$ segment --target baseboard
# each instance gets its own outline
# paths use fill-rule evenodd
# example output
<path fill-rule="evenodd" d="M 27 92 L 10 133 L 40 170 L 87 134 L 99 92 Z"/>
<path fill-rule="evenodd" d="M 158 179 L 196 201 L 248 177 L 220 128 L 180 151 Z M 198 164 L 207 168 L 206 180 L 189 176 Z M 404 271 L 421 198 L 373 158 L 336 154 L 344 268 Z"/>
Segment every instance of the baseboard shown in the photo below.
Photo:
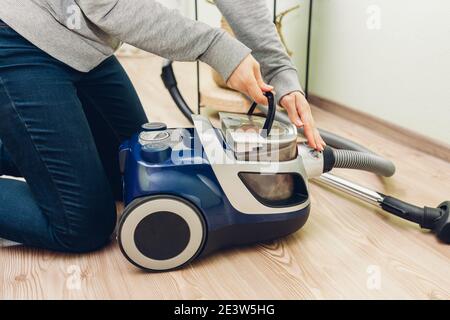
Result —
<path fill-rule="evenodd" d="M 362 125 L 369 126 L 378 132 L 395 139 L 403 144 L 427 153 L 444 160 L 450 162 L 450 145 L 444 143 L 425 136 L 413 131 L 368 114 L 351 108 L 329 100 L 315 95 L 309 95 L 308 99 L 310 103 L 324 110 L 328 111 Z"/>

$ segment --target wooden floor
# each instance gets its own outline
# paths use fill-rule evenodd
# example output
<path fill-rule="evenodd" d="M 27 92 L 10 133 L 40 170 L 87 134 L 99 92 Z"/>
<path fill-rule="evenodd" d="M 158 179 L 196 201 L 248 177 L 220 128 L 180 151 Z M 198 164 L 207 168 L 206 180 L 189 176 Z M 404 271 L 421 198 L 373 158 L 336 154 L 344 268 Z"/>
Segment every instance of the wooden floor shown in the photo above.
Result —
<path fill-rule="evenodd" d="M 438 242 L 433 235 L 424 232 L 414 225 L 389 216 L 370 206 L 312 183 L 312 209 L 309 221 L 299 232 L 279 241 L 225 251 L 196 262 L 182 270 L 165 273 L 144 273 L 128 263 L 121 254 L 115 242 L 100 251 L 86 255 L 67 255 L 19 247 L 0 249 L 0 298 L 9 299 L 100 299 L 341 299 L 346 298 L 367 299 L 412 299 L 450 299 L 450 248 Z M 313 110 L 319 126 L 365 144 L 370 148 L 395 162 L 398 169 L 394 178 L 382 179 L 370 174 L 356 172 L 336 171 L 337 174 L 378 190 L 417 204 L 434 206 L 450 197 L 450 163 L 429 156 L 417 150 L 402 146 L 380 132 L 374 132 L 369 128 L 354 124 L 318 109 Z M 183 126 L 188 124 L 177 111 L 159 80 L 160 60 L 151 57 L 138 60 L 124 59 L 123 63 L 134 82 L 151 120 L 162 120 L 171 125 Z M 182 65 L 185 75 L 181 86 L 189 90 L 190 102 L 195 96 L 193 66 Z"/>

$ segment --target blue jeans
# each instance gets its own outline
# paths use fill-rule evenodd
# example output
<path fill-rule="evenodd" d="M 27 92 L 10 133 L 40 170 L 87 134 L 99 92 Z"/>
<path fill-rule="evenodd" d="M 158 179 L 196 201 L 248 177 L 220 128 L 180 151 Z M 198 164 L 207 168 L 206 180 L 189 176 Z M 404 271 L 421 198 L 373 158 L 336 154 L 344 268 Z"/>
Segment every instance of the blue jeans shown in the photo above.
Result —
<path fill-rule="evenodd" d="M 118 146 L 121 141 L 131 136 L 147 119 L 138 97 L 127 75 L 115 57 L 106 60 L 88 74 L 77 71 L 50 56 L 26 40 L 0 20 L 0 175 L 21 176 L 26 182 L 0 177 L 0 237 L 30 246 L 68 252 L 87 252 L 101 247 L 108 242 L 116 223 L 115 199 L 121 199 L 121 180 L 118 163 Z"/>

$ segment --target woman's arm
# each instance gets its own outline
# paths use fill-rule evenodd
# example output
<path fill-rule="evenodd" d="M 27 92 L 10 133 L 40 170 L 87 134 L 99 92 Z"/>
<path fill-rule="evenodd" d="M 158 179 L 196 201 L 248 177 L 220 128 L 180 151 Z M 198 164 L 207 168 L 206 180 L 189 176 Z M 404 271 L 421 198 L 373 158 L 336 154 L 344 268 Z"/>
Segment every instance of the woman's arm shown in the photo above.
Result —
<path fill-rule="evenodd" d="M 210 65 L 220 73 L 224 79 L 228 79 L 237 66 L 250 54 L 251 50 L 239 41 L 230 36 L 222 30 L 213 28 L 203 23 L 194 21 L 183 16 L 177 10 L 171 10 L 152 0 L 74 0 L 78 5 L 88 20 L 105 32 L 124 42 L 126 42 L 144 50 L 172 60 L 185 61 L 194 61 L 198 59 Z"/>
<path fill-rule="evenodd" d="M 286 109 L 291 120 L 295 124 L 299 127 L 303 126 L 305 134 L 310 146 L 322 151 L 325 144 L 315 126 L 309 105 L 303 94 L 298 78 L 297 72 L 289 57 L 286 53 L 282 45 L 265 0 L 215 0 L 216 4 L 233 30 L 237 38 L 247 46 L 252 49 L 252 54 L 260 64 L 264 80 L 274 87 L 276 92 L 276 101 Z"/>
<path fill-rule="evenodd" d="M 184 17 L 175 10 L 171 10 L 152 0 L 59 0 L 62 6 L 75 3 L 79 6 L 86 18 L 103 31 L 122 41 L 133 45 L 144 50 L 172 60 L 189 61 L 200 60 L 208 64 L 220 73 L 225 80 L 234 84 L 234 88 L 246 94 L 259 103 L 264 103 L 265 99 L 261 92 L 273 89 L 265 84 L 260 73 L 259 65 L 250 53 L 251 49 L 222 30 L 212 28 L 204 23 L 193 21 Z M 266 6 L 261 6 L 262 0 L 255 1 L 235 0 L 223 0 L 219 2 L 231 13 L 226 17 L 237 23 L 241 17 L 249 21 L 256 19 L 261 26 L 268 24 L 262 32 L 269 32 L 266 37 L 257 36 L 252 41 L 251 37 L 258 34 L 257 30 L 249 22 L 236 30 L 242 30 L 243 40 L 254 47 L 255 53 L 263 59 L 268 56 L 275 57 L 264 61 L 263 65 L 272 82 L 278 86 L 282 91 L 286 91 L 293 82 L 295 70 L 292 65 L 288 66 L 290 60 L 284 55 L 275 31 L 270 34 L 270 23 L 266 23 L 268 12 Z M 245 11 L 256 8 L 255 13 L 246 16 Z M 305 122 L 305 131 L 308 137 L 308 127 L 310 122 Z M 275 64 L 277 57 L 284 60 Z M 292 116 L 291 108 L 285 107 Z M 291 90 L 301 89 L 295 86 Z M 265 40 L 265 44 L 257 44 Z M 245 32 L 246 27 L 251 28 Z M 283 97 L 282 105 L 286 98 Z"/>
<path fill-rule="evenodd" d="M 215 0 L 216 4 L 232 28 L 237 38 L 252 50 L 252 54 L 260 64 L 262 73 L 265 80 L 275 87 L 278 102 L 281 97 L 293 91 L 302 91 L 298 78 L 297 72 L 289 57 L 286 53 L 280 41 L 270 13 L 268 9 L 266 0 Z"/>

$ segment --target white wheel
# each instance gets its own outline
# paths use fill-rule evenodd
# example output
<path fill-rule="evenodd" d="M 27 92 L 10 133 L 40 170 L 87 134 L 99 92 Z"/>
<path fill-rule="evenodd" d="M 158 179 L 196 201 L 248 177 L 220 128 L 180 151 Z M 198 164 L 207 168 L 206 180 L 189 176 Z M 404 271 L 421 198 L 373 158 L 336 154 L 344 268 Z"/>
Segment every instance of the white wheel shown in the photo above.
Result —
<path fill-rule="evenodd" d="M 167 195 L 159 195 L 135 200 L 127 207 L 119 223 L 118 241 L 122 252 L 129 261 L 141 268 L 153 271 L 162 271 L 177 268 L 194 259 L 200 252 L 203 246 L 205 238 L 205 224 L 202 216 L 196 207 L 184 199 Z"/>

